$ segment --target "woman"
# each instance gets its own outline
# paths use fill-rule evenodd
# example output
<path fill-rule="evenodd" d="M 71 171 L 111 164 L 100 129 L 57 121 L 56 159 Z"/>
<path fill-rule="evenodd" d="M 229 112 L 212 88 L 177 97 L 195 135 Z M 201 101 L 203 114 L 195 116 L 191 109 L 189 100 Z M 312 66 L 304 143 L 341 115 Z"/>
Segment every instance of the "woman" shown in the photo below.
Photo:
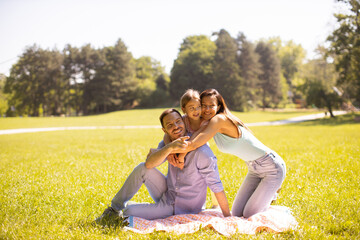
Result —
<path fill-rule="evenodd" d="M 285 163 L 278 154 L 260 142 L 242 122 L 229 111 L 223 98 L 216 89 L 209 89 L 202 92 L 200 96 L 202 107 L 202 115 L 205 120 L 209 120 L 207 127 L 190 140 L 187 150 L 188 152 L 203 145 L 213 137 L 220 151 L 237 156 L 245 161 L 249 169 L 248 173 L 237 194 L 233 204 L 232 215 L 247 218 L 259 212 L 265 211 L 269 206 L 285 177 L 286 171 Z"/>

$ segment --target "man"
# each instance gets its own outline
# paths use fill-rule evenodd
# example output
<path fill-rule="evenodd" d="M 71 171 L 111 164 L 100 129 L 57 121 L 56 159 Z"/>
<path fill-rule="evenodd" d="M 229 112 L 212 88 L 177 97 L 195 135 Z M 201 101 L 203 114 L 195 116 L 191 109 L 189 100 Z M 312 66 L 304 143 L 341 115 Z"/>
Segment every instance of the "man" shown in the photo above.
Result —
<path fill-rule="evenodd" d="M 217 160 L 210 148 L 205 145 L 187 154 L 183 169 L 178 168 L 168 163 L 168 173 L 166 178 L 156 167 L 165 162 L 168 155 L 175 150 L 181 150 L 185 148 L 187 144 L 186 139 L 187 139 L 185 126 L 180 113 L 174 109 L 168 109 L 161 114 L 160 119 L 163 131 L 168 134 L 172 142 L 166 145 L 161 141 L 156 149 L 151 149 L 145 163 L 141 163 L 132 171 L 119 191 L 112 200 L 111 207 L 107 208 L 102 215 L 96 221 L 101 223 L 119 215 L 128 216 L 135 216 L 150 220 L 168 217 L 172 215 L 198 213 L 202 210 L 206 200 L 207 186 L 214 192 L 224 216 L 230 216 L 230 213 L 228 204 L 219 175 L 217 165 Z M 127 205 L 127 203 L 137 192 L 144 183 L 155 203 L 153 204 L 144 203 Z"/>

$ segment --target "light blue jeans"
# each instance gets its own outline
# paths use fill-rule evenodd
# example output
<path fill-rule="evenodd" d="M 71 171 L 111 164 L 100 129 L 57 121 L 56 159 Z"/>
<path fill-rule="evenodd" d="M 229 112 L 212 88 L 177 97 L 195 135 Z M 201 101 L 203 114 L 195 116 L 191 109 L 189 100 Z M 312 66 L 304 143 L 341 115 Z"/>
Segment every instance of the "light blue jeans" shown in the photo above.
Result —
<path fill-rule="evenodd" d="M 134 216 L 139 217 L 150 220 L 169 217 L 174 214 L 174 206 L 167 203 L 167 199 L 166 195 L 167 187 L 166 177 L 158 170 L 156 168 L 148 169 L 146 168 L 144 163 L 140 163 L 130 174 L 121 188 L 112 200 L 111 207 L 117 211 L 122 210 L 125 216 Z M 150 195 L 155 202 L 154 204 L 145 203 L 133 204 L 126 204 L 139 190 L 143 183 L 146 187 Z"/>
<path fill-rule="evenodd" d="M 277 191 L 280 187 L 286 175 L 286 167 L 282 158 L 276 152 L 272 152 L 254 161 L 246 162 L 248 168 L 248 172 L 235 198 L 232 209 L 232 215 L 247 218 L 257 213 L 267 210 Z"/>

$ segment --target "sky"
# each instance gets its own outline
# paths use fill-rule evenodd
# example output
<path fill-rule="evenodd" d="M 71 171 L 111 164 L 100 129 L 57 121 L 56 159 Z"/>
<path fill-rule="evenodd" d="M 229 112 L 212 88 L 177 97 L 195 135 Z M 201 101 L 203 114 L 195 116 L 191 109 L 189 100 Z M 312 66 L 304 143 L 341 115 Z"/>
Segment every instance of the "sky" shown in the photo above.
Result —
<path fill-rule="evenodd" d="M 203 34 L 209 36 L 223 28 L 230 33 L 232 37 L 236 37 L 239 32 L 243 32 L 249 41 L 254 42 L 272 37 L 280 37 L 282 41 L 292 41 L 302 46 L 306 50 L 308 59 L 315 57 L 314 51 L 319 44 L 323 44 L 330 33 L 334 30 L 336 22 L 333 14 L 339 11 L 339 5 L 333 0 L 0 0 L 0 73 L 8 75 L 12 65 L 16 63 L 18 59 L 27 47 L 35 44 L 44 49 L 55 49 L 62 50 L 67 43 L 77 48 L 90 43 L 95 49 L 114 45 L 118 39 L 122 40 L 134 57 L 149 56 L 160 62 L 168 74 L 179 51 L 180 46 L 184 39 L 189 36 Z"/>

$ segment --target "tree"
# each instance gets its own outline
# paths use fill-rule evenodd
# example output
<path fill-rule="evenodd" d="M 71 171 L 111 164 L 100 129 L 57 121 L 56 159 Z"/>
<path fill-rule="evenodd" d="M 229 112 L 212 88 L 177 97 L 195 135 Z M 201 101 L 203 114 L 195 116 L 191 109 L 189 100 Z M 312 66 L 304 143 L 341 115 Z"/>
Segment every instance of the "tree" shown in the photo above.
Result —
<path fill-rule="evenodd" d="M 239 33 L 237 38 L 238 50 L 237 62 L 238 62 L 240 69 L 240 75 L 243 79 L 244 86 L 243 87 L 243 93 L 246 99 L 245 108 L 248 109 L 256 106 L 258 100 L 259 92 L 259 75 L 261 74 L 261 70 L 259 60 L 259 55 L 255 52 L 255 48 L 253 44 L 247 40 L 243 33 Z"/>
<path fill-rule="evenodd" d="M 4 74 L 0 74 L 0 117 L 2 117 L 6 112 L 8 108 L 7 100 L 7 96 L 4 92 L 4 88 L 6 79 L 6 76 Z"/>
<path fill-rule="evenodd" d="M 344 2 L 349 8 L 347 13 L 334 14 L 338 23 L 338 28 L 333 31 L 333 32 L 327 39 L 331 44 L 329 52 L 334 55 L 336 70 L 339 74 L 338 83 L 344 90 L 347 97 L 360 105 L 360 0 L 338 0 L 338 2 Z"/>
<path fill-rule="evenodd" d="M 269 107 L 276 107 L 280 102 L 282 97 L 280 80 L 281 80 L 280 76 L 281 72 L 280 63 L 278 58 L 276 54 L 271 45 L 271 44 L 263 42 L 259 42 L 257 45 L 255 50 L 260 56 L 259 60 L 261 67 L 262 72 L 259 77 L 260 82 L 260 86 L 262 98 L 262 108 Z"/>
<path fill-rule="evenodd" d="M 120 38 L 113 47 L 107 47 L 101 50 L 103 62 L 97 69 L 94 78 L 87 85 L 89 89 L 89 94 L 92 98 L 94 100 L 96 112 L 108 112 L 132 107 L 136 97 L 135 65 L 131 53 L 127 51 L 127 48 Z"/>
<path fill-rule="evenodd" d="M 215 54 L 216 46 L 207 36 L 203 35 L 197 36 L 190 36 L 184 39 L 183 43 L 181 45 L 179 53 L 171 71 L 170 92 L 174 100 L 178 100 L 185 90 L 191 88 L 196 89 L 200 91 L 208 88 L 212 80 L 213 72 L 213 62 Z"/>
<path fill-rule="evenodd" d="M 154 59 L 150 57 L 145 56 L 135 60 L 136 68 L 136 75 L 137 83 L 136 96 L 137 94 L 136 100 L 140 107 L 153 107 L 158 105 L 165 101 L 169 97 L 167 92 L 168 90 L 169 78 L 166 74 L 164 69 L 159 62 Z"/>
<path fill-rule="evenodd" d="M 305 80 L 305 84 L 302 85 L 301 88 L 305 95 L 307 104 L 309 105 L 313 104 L 317 107 L 326 107 L 331 117 L 334 117 L 333 112 L 333 108 L 339 106 L 342 100 L 341 98 L 341 94 L 335 85 L 336 83 L 337 74 L 335 72 L 334 65 L 330 62 L 326 54 L 326 49 L 320 46 L 316 49 L 319 55 L 319 58 L 310 61 L 304 65 L 303 76 Z"/>
<path fill-rule="evenodd" d="M 62 106 L 62 70 L 61 72 L 62 57 L 60 53 L 56 50 L 51 51 L 42 49 L 35 45 L 32 46 L 27 48 L 16 64 L 11 68 L 10 75 L 6 80 L 5 91 L 11 94 L 11 98 L 9 100 L 9 105 L 13 106 L 17 110 L 18 114 L 29 114 L 33 116 L 39 116 L 40 112 L 46 115 L 60 115 L 63 109 Z"/>
<path fill-rule="evenodd" d="M 295 99 L 300 97 L 297 93 L 297 88 L 301 83 L 298 76 L 302 66 L 304 62 L 305 56 L 306 55 L 305 51 L 300 44 L 295 44 L 292 40 L 284 42 L 278 37 L 270 38 L 268 41 L 273 47 L 276 52 L 278 57 L 280 61 L 281 69 L 282 74 L 286 80 L 284 87 L 289 89 L 288 93 L 286 93 L 286 98 L 287 96 L 291 102 L 295 101 Z"/>
<path fill-rule="evenodd" d="M 63 51 L 64 60 L 63 63 L 63 68 L 65 83 L 65 92 L 66 98 L 65 103 L 66 111 L 69 115 L 71 113 L 71 109 L 74 109 L 77 117 L 81 111 L 81 107 L 83 102 L 83 79 L 81 79 L 82 74 L 81 65 L 78 61 L 80 51 L 79 49 L 68 44 L 65 47 Z"/>
<path fill-rule="evenodd" d="M 215 43 L 217 47 L 216 49 L 213 69 L 214 73 L 213 81 L 210 87 L 215 88 L 223 95 L 229 106 L 231 108 L 234 110 L 244 111 L 245 97 L 243 93 L 243 81 L 240 75 L 240 70 L 239 66 L 237 62 L 237 56 L 238 48 L 236 40 L 231 37 L 229 33 L 226 30 L 222 29 L 217 33 L 215 33 L 217 36 Z"/>
<path fill-rule="evenodd" d="M 54 115 L 59 116 L 65 112 L 64 102 L 65 102 L 65 83 L 62 70 L 63 56 L 58 50 L 47 51 L 48 50 L 44 52 L 47 56 L 45 73 L 46 77 L 45 82 L 46 86 L 45 87 L 44 94 L 45 98 L 43 103 L 43 111 L 45 111 L 45 115 Z"/>

